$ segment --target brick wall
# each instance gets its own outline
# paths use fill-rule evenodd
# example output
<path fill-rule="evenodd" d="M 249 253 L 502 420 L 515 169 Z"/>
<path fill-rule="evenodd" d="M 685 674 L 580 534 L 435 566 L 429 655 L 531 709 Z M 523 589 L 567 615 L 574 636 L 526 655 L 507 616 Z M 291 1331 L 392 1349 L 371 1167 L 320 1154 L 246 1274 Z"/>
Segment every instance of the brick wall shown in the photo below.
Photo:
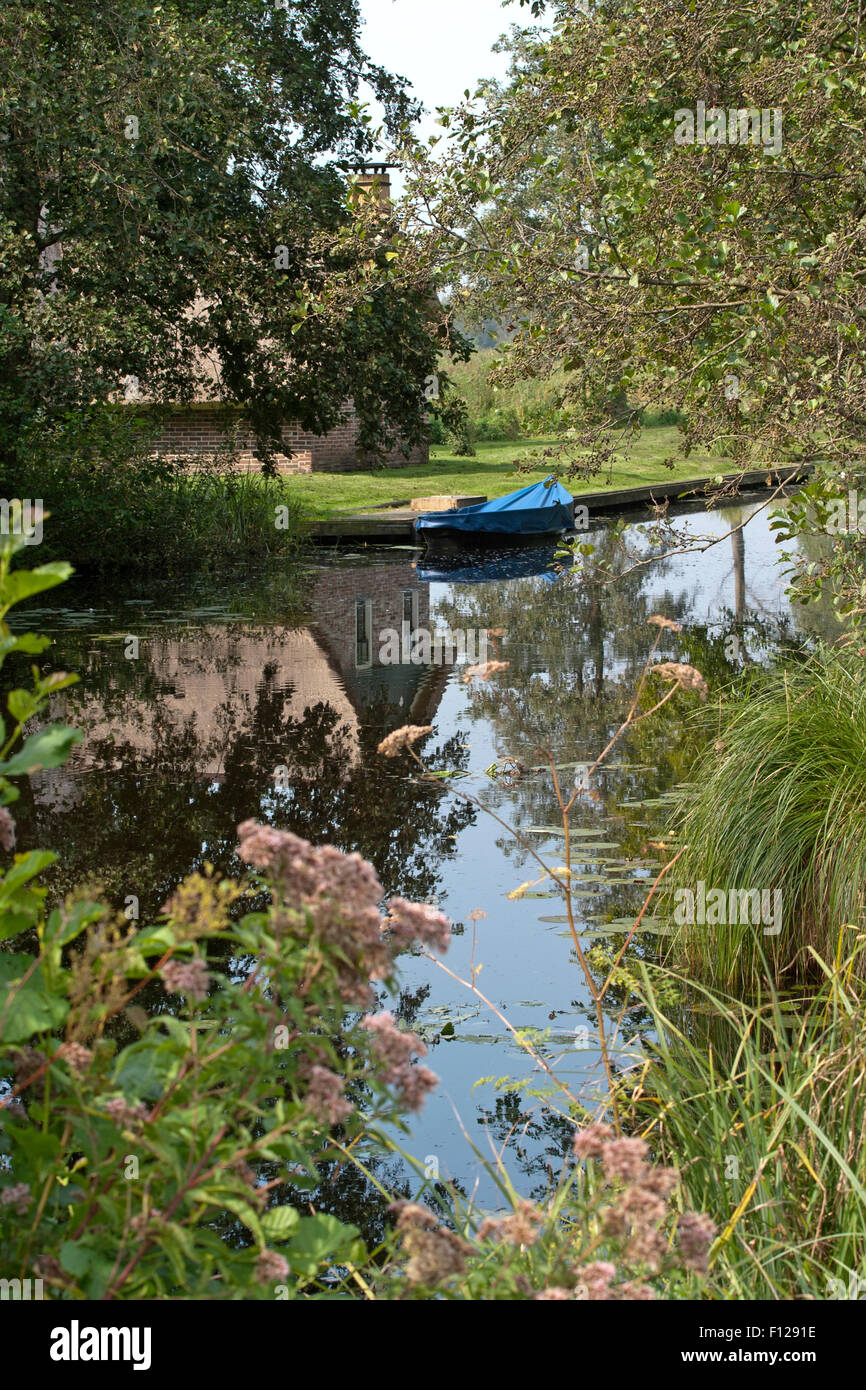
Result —
<path fill-rule="evenodd" d="M 193 405 L 166 418 L 160 435 L 153 446 L 156 452 L 195 462 L 196 457 L 223 457 L 241 471 L 260 471 L 262 462 L 256 457 L 254 436 L 242 415 L 213 406 Z M 351 412 L 343 423 L 325 435 L 316 435 L 291 422 L 283 425 L 282 436 L 287 446 L 286 453 L 277 454 L 278 471 L 285 474 L 352 471 L 371 465 L 371 460 L 359 451 L 357 442 L 358 426 L 356 416 Z M 425 443 L 412 448 L 408 459 L 397 449 L 378 462 L 378 466 L 400 468 L 409 463 L 428 464 L 430 447 Z"/>

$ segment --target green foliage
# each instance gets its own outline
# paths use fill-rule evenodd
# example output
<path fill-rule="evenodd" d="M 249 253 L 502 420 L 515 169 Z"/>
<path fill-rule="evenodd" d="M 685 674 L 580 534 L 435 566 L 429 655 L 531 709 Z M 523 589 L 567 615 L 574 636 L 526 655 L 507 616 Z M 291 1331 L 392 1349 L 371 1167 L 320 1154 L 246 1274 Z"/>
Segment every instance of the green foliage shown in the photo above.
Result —
<path fill-rule="evenodd" d="M 445 431 L 445 440 L 457 457 L 475 457 L 475 451 L 472 441 L 471 429 L 467 404 L 465 400 L 453 391 L 449 391 L 443 398 L 438 411 L 438 418 Z"/>
<path fill-rule="evenodd" d="M 451 370 L 452 387 L 465 399 L 468 410 L 468 430 L 472 441 L 515 440 L 532 439 L 547 435 L 564 435 L 584 419 L 584 411 L 575 395 L 576 385 L 572 374 L 559 367 L 539 376 L 511 379 L 498 384 L 497 369 L 505 360 L 501 349 L 481 348 L 466 362 L 458 362 Z M 684 417 L 675 409 L 648 409 L 640 413 L 640 424 L 646 428 L 669 427 L 681 423 Z M 445 430 L 437 429 L 435 420 L 430 442 L 438 444 L 447 443 Z"/>
<path fill-rule="evenodd" d="M 771 979 L 789 984 L 818 971 L 814 952 L 823 960 L 834 960 L 840 931 L 866 929 L 866 822 L 862 813 L 866 788 L 866 699 L 862 679 L 862 658 L 853 647 L 821 651 L 803 664 L 756 674 L 745 689 L 720 706 L 717 740 L 709 742 L 681 798 L 673 826 L 685 849 L 670 877 L 666 895 L 669 913 L 675 917 L 673 894 L 686 889 L 755 890 L 781 894 L 782 927 L 740 921 L 726 925 L 683 924 L 676 927 L 670 948 L 692 975 L 725 991 L 756 990 L 769 969 Z"/>
<path fill-rule="evenodd" d="M 19 497 L 41 498 L 53 518 L 40 546 L 46 554 L 70 556 L 78 570 L 121 575 L 237 570 L 296 553 L 304 528 L 300 505 L 279 482 L 236 470 L 219 460 L 206 460 L 193 472 L 175 462 L 139 454 L 123 457 L 54 459 L 32 455 L 9 468 L 6 483 Z"/>
<path fill-rule="evenodd" d="M 544 378 L 516 381 L 497 387 L 492 376 L 502 354 L 494 349 L 479 350 L 467 363 L 458 363 L 451 372 L 454 387 L 465 399 L 468 407 L 470 432 L 473 440 L 520 439 L 562 432 L 574 422 L 574 411 L 563 408 L 562 400 L 566 383 L 566 375 L 561 369 Z"/>
<path fill-rule="evenodd" d="M 381 138 L 359 98 L 365 86 L 381 104 L 388 134 L 395 136 L 415 110 L 400 81 L 367 58 L 361 46 L 358 0 L 288 0 L 282 5 L 253 0 L 168 0 L 154 8 L 120 0 L 107 26 L 103 6 L 91 0 L 37 7 L 13 0 L 0 7 L 0 125 L 4 132 L 0 192 L 0 459 L 5 466 L 39 452 L 62 456 L 70 427 L 86 435 L 95 410 L 124 398 L 134 377 L 141 402 L 174 403 L 195 399 L 218 363 L 221 399 L 245 406 L 267 463 L 285 418 L 321 434 L 337 424 L 350 397 L 359 413 L 363 448 L 390 448 L 398 435 L 410 445 L 422 437 L 425 424 L 424 380 L 458 336 L 444 322 L 428 276 L 412 273 L 407 244 L 385 213 L 354 206 L 350 168 L 375 153 Z"/>
<path fill-rule="evenodd" d="M 793 549 L 780 551 L 780 559 L 788 565 L 789 593 L 797 603 L 806 604 L 818 601 L 827 590 L 840 621 L 853 618 L 861 622 L 866 608 L 866 509 L 862 505 L 866 495 L 866 472 L 856 463 L 846 462 L 843 467 L 828 467 L 819 471 L 773 517 L 770 524 L 779 544 L 797 543 Z"/>
<path fill-rule="evenodd" d="M 713 1215 L 720 1230 L 713 1248 L 709 1288 L 718 1298 L 778 1300 L 850 1297 L 851 1275 L 855 1288 L 866 1257 L 866 1153 L 860 1140 L 866 1120 L 866 999 L 854 973 L 860 952 L 850 931 L 839 935 L 838 954 L 820 963 L 820 985 L 814 990 L 785 999 L 765 985 L 757 1002 L 748 1003 L 693 981 L 692 976 L 664 972 L 668 984 L 689 1006 L 687 1014 L 661 1000 L 657 981 L 638 965 L 634 993 L 650 1011 L 656 1039 L 633 1095 L 631 1118 L 663 1157 L 678 1162 L 686 1204 Z"/>
<path fill-rule="evenodd" d="M 442 229 L 430 257 L 447 267 L 455 313 L 474 323 L 498 318 L 509 333 L 500 383 L 572 374 L 568 395 L 581 410 L 579 444 L 596 445 L 596 469 L 621 445 L 618 426 L 610 427 L 610 400 L 625 393 L 632 409 L 669 408 L 686 416 L 683 447 L 723 448 L 739 463 L 757 465 L 762 458 L 862 458 L 866 417 L 861 224 L 866 175 L 860 153 L 866 128 L 866 79 L 850 55 L 859 51 L 859 13 L 835 0 L 818 0 L 797 10 L 775 0 L 757 10 L 741 0 L 670 4 L 661 24 L 657 5 L 646 0 L 604 0 L 589 7 L 563 3 L 550 30 L 515 31 L 511 38 L 512 68 L 506 83 L 490 83 L 447 115 L 448 146 L 416 153 L 410 196 L 419 215 Z M 726 128 L 730 110 L 767 112 L 757 141 Z M 714 105 L 727 119 L 721 139 L 709 116 Z M 707 105 L 706 141 L 700 135 L 699 98 Z M 682 114 L 693 117 L 690 138 Z"/>

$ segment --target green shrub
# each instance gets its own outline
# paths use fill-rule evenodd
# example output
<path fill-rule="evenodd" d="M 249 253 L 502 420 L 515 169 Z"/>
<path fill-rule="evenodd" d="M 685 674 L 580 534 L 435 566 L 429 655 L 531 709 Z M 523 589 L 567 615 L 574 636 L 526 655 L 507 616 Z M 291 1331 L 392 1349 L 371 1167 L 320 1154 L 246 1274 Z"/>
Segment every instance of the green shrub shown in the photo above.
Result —
<path fill-rule="evenodd" d="M 684 423 L 686 419 L 682 412 L 674 408 L 643 411 L 640 417 L 640 425 L 645 428 L 670 427 Z"/>
<path fill-rule="evenodd" d="M 834 960 L 840 931 L 847 926 L 863 932 L 866 924 L 866 692 L 862 677 L 863 663 L 855 649 L 822 650 L 801 665 L 757 673 L 745 692 L 731 697 L 721 706 L 717 740 L 709 742 L 682 797 L 673 825 L 686 850 L 674 869 L 667 894 L 675 928 L 670 950 L 690 974 L 728 991 L 758 988 L 768 971 L 777 982 L 792 983 L 819 972 L 814 955 Z M 753 903 L 725 915 L 751 919 L 719 924 L 678 922 L 687 899 L 675 895 L 697 891 L 701 882 L 709 890 L 766 892 L 774 912 L 778 903 L 782 917 L 754 924 Z"/>
<path fill-rule="evenodd" d="M 94 572 L 170 574 L 260 564 L 272 556 L 293 554 L 303 533 L 302 513 L 281 479 L 269 480 L 234 469 L 226 462 L 205 459 L 197 471 L 188 471 L 175 461 L 134 452 L 125 457 L 34 457 L 12 478 L 4 480 L 4 487 L 16 496 L 42 500 L 53 521 L 42 550 L 48 559 L 64 555 L 80 569 Z"/>

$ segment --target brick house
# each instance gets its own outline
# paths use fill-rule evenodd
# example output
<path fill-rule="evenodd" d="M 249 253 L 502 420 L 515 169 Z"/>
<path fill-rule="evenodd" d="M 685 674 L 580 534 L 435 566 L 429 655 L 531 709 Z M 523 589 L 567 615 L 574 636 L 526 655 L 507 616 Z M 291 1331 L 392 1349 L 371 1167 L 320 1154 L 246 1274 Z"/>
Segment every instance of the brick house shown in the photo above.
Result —
<path fill-rule="evenodd" d="M 224 458 L 241 471 L 260 472 L 261 462 L 256 455 L 256 441 L 241 407 L 223 405 L 220 390 L 220 364 L 212 359 L 201 359 L 197 365 L 199 384 L 194 401 L 168 413 L 153 447 L 154 452 L 193 463 L 204 458 Z M 371 466 L 400 468 L 410 464 L 429 464 L 429 442 L 413 446 L 407 456 L 399 449 L 376 459 L 361 452 L 358 445 L 359 425 L 351 402 L 346 403 L 344 421 L 325 435 L 317 435 L 288 420 L 281 429 L 287 452 L 275 455 L 279 473 L 344 472 Z M 383 205 L 391 204 L 390 179 L 386 165 L 370 165 L 357 177 L 356 196 L 377 198 Z M 129 400 L 137 399 L 135 394 L 126 393 Z"/>
<path fill-rule="evenodd" d="M 196 459 L 224 457 L 242 471 L 261 471 L 261 462 L 255 453 L 255 440 L 241 409 L 228 407 L 212 400 L 192 403 L 169 413 L 153 446 L 154 452 L 195 464 Z M 372 465 L 373 460 L 360 452 L 358 445 L 358 422 L 349 402 L 346 421 L 325 435 L 316 435 L 288 421 L 281 430 L 288 451 L 275 455 L 279 473 L 345 472 Z M 429 443 L 423 442 L 410 449 L 408 459 L 399 449 L 377 460 L 377 466 L 400 468 L 410 463 L 427 464 L 429 460 Z"/>

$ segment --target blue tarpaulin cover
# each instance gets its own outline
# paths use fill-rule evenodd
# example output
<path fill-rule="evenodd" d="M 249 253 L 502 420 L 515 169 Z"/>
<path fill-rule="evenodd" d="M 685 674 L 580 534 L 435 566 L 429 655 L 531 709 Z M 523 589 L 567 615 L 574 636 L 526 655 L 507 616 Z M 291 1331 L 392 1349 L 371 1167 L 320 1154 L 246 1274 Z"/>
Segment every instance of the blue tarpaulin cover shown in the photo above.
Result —
<path fill-rule="evenodd" d="M 493 501 L 451 511 L 422 514 L 414 524 L 418 533 L 440 530 L 458 531 L 470 534 L 486 534 L 510 536 L 542 534 L 571 529 L 573 524 L 573 498 L 563 487 L 550 478 Z"/>

